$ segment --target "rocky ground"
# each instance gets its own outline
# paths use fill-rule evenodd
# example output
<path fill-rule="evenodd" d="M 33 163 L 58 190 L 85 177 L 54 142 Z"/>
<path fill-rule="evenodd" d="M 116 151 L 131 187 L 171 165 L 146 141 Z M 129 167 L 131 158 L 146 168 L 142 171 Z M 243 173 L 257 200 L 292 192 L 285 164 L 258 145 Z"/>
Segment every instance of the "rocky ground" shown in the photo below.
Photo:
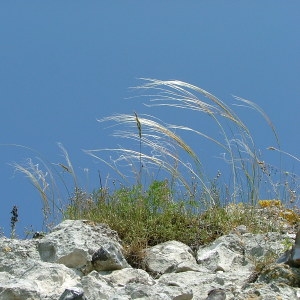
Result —
<path fill-rule="evenodd" d="M 105 299 L 123 300 L 132 299 L 174 299 L 178 300 L 199 299 L 283 299 L 300 299 L 300 270 L 297 265 L 292 267 L 284 262 L 293 259 L 294 251 L 281 255 L 295 242 L 295 232 L 271 232 L 264 234 L 253 234 L 248 232 L 246 226 L 240 226 L 227 235 L 222 236 L 210 244 L 193 251 L 189 246 L 176 241 L 169 241 L 146 250 L 143 260 L 145 270 L 132 268 L 125 259 L 122 253 L 122 244 L 117 234 L 105 225 L 82 220 L 66 220 L 54 228 L 51 233 L 28 240 L 9 239 L 4 237 L 0 238 L 0 299 L 6 300 L 47 299 L 59 300 L 82 299 L 94 300 Z M 275 262 L 282 255 L 281 264 Z"/>

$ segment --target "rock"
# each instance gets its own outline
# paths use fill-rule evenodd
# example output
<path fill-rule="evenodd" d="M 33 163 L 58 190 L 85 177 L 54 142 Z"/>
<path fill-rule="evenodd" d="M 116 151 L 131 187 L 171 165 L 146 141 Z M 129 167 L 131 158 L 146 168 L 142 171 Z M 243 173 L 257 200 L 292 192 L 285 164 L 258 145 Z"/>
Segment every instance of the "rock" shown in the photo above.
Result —
<path fill-rule="evenodd" d="M 101 273 L 104 279 L 111 285 L 117 287 L 121 287 L 125 286 L 130 283 L 140 283 L 146 285 L 152 286 L 152 285 L 156 284 L 156 281 L 145 271 L 141 269 L 126 268 L 124 269 L 112 272 L 103 272 Z"/>
<path fill-rule="evenodd" d="M 118 247 L 117 243 L 108 242 L 108 243 L 99 248 L 93 255 L 92 257 L 92 261 L 91 261 L 93 266 L 96 271 L 104 271 L 119 270 L 123 268 L 127 268 L 130 267 L 130 266 L 125 259 L 121 251 L 121 247 Z"/>
<path fill-rule="evenodd" d="M 127 285 L 125 289 L 127 294 L 129 295 L 129 299 L 133 299 L 164 300 L 187 300 L 194 299 L 192 290 L 188 288 L 183 288 L 176 286 L 167 286 L 159 284 L 153 285 L 155 286 L 150 286 L 137 283 L 139 284 L 131 284 Z"/>
<path fill-rule="evenodd" d="M 273 256 L 275 260 L 284 249 L 284 243 L 288 237 L 285 235 L 273 232 L 274 233 L 256 234 L 246 233 L 242 235 L 238 234 L 231 234 L 218 238 L 210 245 L 199 248 L 197 255 L 197 260 L 199 264 L 204 266 L 213 271 L 223 271 L 227 272 L 236 270 L 240 273 L 243 271 L 248 273 L 253 271 L 255 261 L 268 256 Z"/>
<path fill-rule="evenodd" d="M 30 282 L 26 280 L 19 278 L 17 279 L 6 272 L 0 272 L 0 299 L 3 300 L 17 300 L 28 299 L 37 300 L 42 299 L 40 294 L 37 290 L 37 286 L 34 282 Z"/>
<path fill-rule="evenodd" d="M 71 288 L 66 289 L 59 299 L 60 300 L 86 300 L 88 299 L 84 296 L 84 292 L 83 289 L 75 287 L 71 287 Z"/>
<path fill-rule="evenodd" d="M 117 290 L 111 285 L 96 271 L 93 271 L 86 276 L 85 276 L 81 279 L 81 283 L 83 287 L 85 296 L 90 300 L 103 299 L 114 299 L 113 296 L 117 294 Z"/>
<path fill-rule="evenodd" d="M 231 235 L 221 237 L 219 238 L 209 246 L 204 246 L 199 249 L 197 253 L 197 262 L 212 271 L 231 271 L 239 269 L 240 270 L 242 266 L 246 265 L 244 254 L 244 245 L 242 239 L 239 235 L 235 234 L 229 234 Z M 247 271 L 250 268 L 246 267 Z"/>
<path fill-rule="evenodd" d="M 37 249 L 38 245 L 38 241 L 34 240 L 21 240 L 1 238 L 0 243 L 0 299 L 45 299 L 52 294 L 57 300 L 64 290 L 64 289 L 70 286 L 78 284 L 80 279 L 74 270 L 72 270 L 61 264 L 49 264 L 40 260 L 40 256 Z M 22 295 L 27 295 L 26 298 Z"/>
<path fill-rule="evenodd" d="M 274 283 L 283 284 L 281 283 L 294 287 L 300 287 L 300 269 L 296 268 L 292 268 L 285 264 L 270 264 L 263 269 L 257 280 L 258 283 L 264 282 L 265 283 Z"/>
<path fill-rule="evenodd" d="M 279 285 L 275 283 L 263 284 L 253 283 L 248 286 L 244 289 L 237 293 L 233 299 L 238 300 L 252 299 L 263 300 L 278 300 L 276 299 L 285 300 L 294 300 L 299 299 L 299 293 L 297 293 L 297 289 L 291 287 L 287 285 Z"/>
<path fill-rule="evenodd" d="M 121 241 L 116 233 L 107 226 L 80 220 L 75 221 L 67 220 L 58 225 L 52 233 L 30 240 L 21 240 L 0 238 L 0 300 L 72 300 L 96 300 L 100 299 L 119 300 L 141 299 L 146 300 L 180 300 L 229 299 L 233 300 L 255 299 L 268 300 L 272 299 L 291 300 L 300 298 L 300 269 L 298 264 L 299 234 L 297 234 L 295 244 L 282 261 L 275 261 L 283 253 L 287 239 L 291 240 L 288 235 L 279 233 L 251 234 L 243 227 L 217 239 L 213 243 L 200 247 L 195 254 L 186 244 L 175 241 L 169 241 L 145 250 L 144 264 L 147 270 L 135 269 L 128 264 L 123 255 Z"/>
<path fill-rule="evenodd" d="M 21 262 L 17 258 L 15 261 L 11 261 L 11 267 L 6 271 L 0 271 L 0 299 L 55 299 L 59 299 L 60 296 L 66 288 L 80 284 L 80 279 L 74 271 L 60 264 L 50 264 L 43 262 L 29 259 Z M 0 270 L 2 270 L 2 262 L 1 264 Z M 28 297 L 23 296 L 23 294 L 28 295 Z M 17 298 L 18 294 L 21 298 Z"/>
<path fill-rule="evenodd" d="M 284 263 L 292 267 L 300 267 L 300 230 L 298 230 L 296 235 L 295 242 L 295 243 L 290 250 L 287 250 L 277 261 L 277 263 Z"/>
<path fill-rule="evenodd" d="M 214 289 L 210 291 L 209 290 L 208 297 L 207 296 L 206 300 L 225 300 L 226 298 L 226 294 L 224 290 L 222 289 Z"/>
<path fill-rule="evenodd" d="M 247 227 L 244 225 L 241 225 L 237 226 L 237 227 L 233 229 L 231 233 L 234 233 L 240 235 L 244 234 L 248 232 Z"/>
<path fill-rule="evenodd" d="M 3 260 L 8 261 L 17 259 L 21 261 L 26 260 L 30 258 L 34 260 L 40 260 L 40 256 L 38 251 L 37 250 L 38 241 L 34 240 L 25 240 L 9 239 L 1 236 L 0 241 L 0 260 L 3 265 Z"/>
<path fill-rule="evenodd" d="M 93 255 L 100 252 L 107 252 L 107 255 L 113 255 L 110 260 L 106 262 L 106 269 L 109 268 L 108 263 L 112 263 L 114 259 L 117 259 L 119 264 L 119 268 L 128 266 L 121 252 L 122 249 L 121 242 L 116 232 L 111 230 L 107 225 L 101 224 L 96 224 L 82 220 L 66 220 L 54 228 L 52 232 L 38 241 L 38 250 L 42 261 L 60 263 L 70 268 L 75 268 L 85 273 L 89 272 L 94 268 L 91 264 Z M 117 267 L 114 263 L 111 270 L 113 270 Z M 99 266 L 99 258 L 97 264 Z"/>
<path fill-rule="evenodd" d="M 184 262 L 194 264 L 196 269 L 197 264 L 191 248 L 184 244 L 180 242 L 174 241 L 170 241 L 152 247 L 146 250 L 144 262 L 148 271 L 155 276 L 158 276 L 165 273 L 175 272 L 182 268 Z M 181 267 L 178 266 L 181 265 Z"/>
<path fill-rule="evenodd" d="M 242 241 L 245 246 L 245 256 L 249 258 L 250 257 L 260 258 L 261 257 L 265 257 L 268 255 L 279 256 L 284 250 L 285 246 L 284 246 L 287 240 L 291 240 L 289 236 L 285 234 L 281 234 L 276 232 L 270 232 L 263 234 L 255 234 L 247 233 L 241 236 Z"/>
<path fill-rule="evenodd" d="M 222 287 L 223 280 L 221 284 L 217 282 L 220 280 L 216 274 L 208 271 L 208 273 L 203 272 L 187 271 L 188 272 L 174 273 L 167 273 L 162 275 L 158 280 L 159 283 L 166 286 L 177 287 L 184 289 L 191 289 L 193 293 L 193 299 L 205 299 L 209 291 L 214 287 Z"/>

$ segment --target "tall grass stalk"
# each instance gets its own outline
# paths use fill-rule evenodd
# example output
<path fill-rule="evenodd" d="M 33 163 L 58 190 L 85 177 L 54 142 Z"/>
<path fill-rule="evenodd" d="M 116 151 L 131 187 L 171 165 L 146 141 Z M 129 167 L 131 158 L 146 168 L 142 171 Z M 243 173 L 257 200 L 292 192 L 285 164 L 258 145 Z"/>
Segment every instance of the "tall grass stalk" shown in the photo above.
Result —
<path fill-rule="evenodd" d="M 211 190 L 211 182 L 198 153 L 181 137 L 180 132 L 195 135 L 199 140 L 204 139 L 216 145 L 224 154 L 224 161 L 231 166 L 232 183 L 230 189 L 230 202 L 245 201 L 253 205 L 257 202 L 259 195 L 260 174 L 262 170 L 260 158 L 254 141 L 248 128 L 231 108 L 222 101 L 210 93 L 196 86 L 178 80 L 166 81 L 151 79 L 144 79 L 146 83 L 135 88 L 135 89 L 149 92 L 140 96 L 149 101 L 144 104 L 148 107 L 160 107 L 169 109 L 180 109 L 178 111 L 191 110 L 201 114 L 207 115 L 220 131 L 221 137 L 216 138 L 204 132 L 204 128 L 194 128 L 181 124 L 169 124 L 164 122 L 152 115 L 140 114 L 137 118 L 137 113 L 132 114 L 117 114 L 97 120 L 101 122 L 113 122 L 122 129 L 116 129 L 112 135 L 119 139 L 124 138 L 131 141 L 140 143 L 140 152 L 131 148 L 101 149 L 85 151 L 89 154 L 105 162 L 125 178 L 125 174 L 121 172 L 122 163 L 131 167 L 136 178 L 141 178 L 136 165 L 139 161 L 140 166 L 154 167 L 158 170 L 164 170 L 172 180 L 185 188 L 190 196 L 194 197 L 194 189 L 191 183 L 191 177 L 197 180 L 201 193 L 201 201 L 207 208 L 216 205 L 216 199 Z M 260 107 L 248 100 L 236 97 L 237 101 L 258 111 L 265 119 L 275 135 L 276 142 L 279 142 L 274 126 Z M 109 161 L 100 157 L 102 151 L 109 151 L 116 152 L 116 156 Z M 185 160 L 182 150 L 190 159 Z M 139 130 L 135 131 L 137 126 Z M 143 144 L 143 153 L 141 146 Z"/>
<path fill-rule="evenodd" d="M 28 178 L 30 182 L 38 192 L 42 201 L 42 206 L 44 221 L 44 229 L 46 230 L 50 228 L 58 221 L 62 218 L 66 203 L 65 198 L 62 194 L 61 183 L 67 193 L 67 199 L 74 199 L 72 194 L 75 189 L 75 195 L 79 188 L 77 178 L 67 151 L 60 142 L 58 146 L 62 152 L 65 162 L 56 164 L 50 163 L 46 160 L 42 159 L 42 155 L 36 151 L 28 147 L 20 145 L 10 145 L 16 147 L 20 147 L 31 151 L 37 154 L 36 161 L 35 163 L 32 158 L 28 158 L 26 162 L 22 164 L 18 163 L 13 163 L 11 164 L 15 171 L 23 174 Z M 74 188 L 70 189 L 61 172 L 66 172 L 72 176 Z M 56 168 L 59 167 L 60 171 Z"/>

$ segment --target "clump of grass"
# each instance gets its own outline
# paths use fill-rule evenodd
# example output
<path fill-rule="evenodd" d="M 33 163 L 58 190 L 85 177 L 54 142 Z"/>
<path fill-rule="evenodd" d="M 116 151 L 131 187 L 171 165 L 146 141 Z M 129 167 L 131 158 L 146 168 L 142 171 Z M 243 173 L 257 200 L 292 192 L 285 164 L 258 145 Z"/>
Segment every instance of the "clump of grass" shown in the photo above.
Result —
<path fill-rule="evenodd" d="M 197 231 L 199 231 L 199 226 L 197 226 L 197 219 L 189 210 L 185 208 L 183 201 L 174 201 L 172 194 L 167 181 L 153 181 L 150 185 L 147 190 L 143 190 L 142 185 L 134 185 L 131 187 L 123 187 L 109 194 L 107 190 L 101 189 L 91 195 L 81 192 L 81 198 L 75 195 L 65 213 L 65 218 L 77 219 L 78 217 L 108 224 L 112 229 L 116 230 L 123 241 L 127 256 L 133 264 L 137 264 L 137 258 L 145 247 L 152 246 L 167 240 L 178 240 L 191 245 L 192 240 L 196 240 Z M 78 216 L 78 211 L 74 209 L 73 201 L 76 201 L 76 209 L 80 206 L 80 216 Z"/>
<path fill-rule="evenodd" d="M 143 268 L 143 254 L 145 248 L 170 240 L 175 240 L 180 241 L 188 245 L 195 250 L 201 245 L 206 244 L 221 236 L 230 232 L 236 227 L 240 225 L 245 225 L 249 231 L 256 232 L 264 232 L 266 228 L 274 229 L 262 222 L 259 216 L 255 217 L 255 211 L 248 207 L 242 204 L 228 206 L 224 207 L 220 205 L 214 206 L 202 213 L 195 213 L 193 205 L 188 205 L 187 199 L 181 199 L 175 198 L 174 192 L 171 188 L 167 180 L 160 181 L 154 180 L 145 191 L 139 184 L 128 187 L 123 187 L 110 193 L 108 189 L 101 188 L 92 194 L 88 194 L 82 191 L 77 191 L 65 212 L 65 218 L 76 219 L 88 219 L 96 222 L 108 224 L 112 229 L 117 231 L 124 244 L 125 254 L 128 261 L 132 266 Z"/>

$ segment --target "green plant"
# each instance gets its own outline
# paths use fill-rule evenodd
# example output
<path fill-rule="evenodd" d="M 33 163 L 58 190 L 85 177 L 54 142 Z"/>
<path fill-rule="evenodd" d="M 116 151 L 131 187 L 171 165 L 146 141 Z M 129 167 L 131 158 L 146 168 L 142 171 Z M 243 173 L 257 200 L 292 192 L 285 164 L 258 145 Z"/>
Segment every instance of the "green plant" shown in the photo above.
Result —
<path fill-rule="evenodd" d="M 184 209 L 184 203 L 181 201 L 173 201 L 171 190 L 167 181 L 153 181 L 150 185 L 147 190 L 143 190 L 142 185 L 135 185 L 131 187 L 123 187 L 111 193 L 105 192 L 101 189 L 92 195 L 82 193 L 80 198 L 71 199 L 70 204 L 65 213 L 66 218 L 85 218 L 98 222 L 107 223 L 113 229 L 117 231 L 124 243 L 127 256 L 133 264 L 137 264 L 137 259 L 145 247 L 157 244 L 164 241 L 176 239 L 191 244 L 192 240 L 196 240 L 196 236 L 198 229 L 196 217 Z M 78 208 L 80 206 L 80 210 L 74 210 Z"/>
<path fill-rule="evenodd" d="M 82 191 L 78 191 L 79 194 L 74 193 L 69 205 L 65 212 L 65 218 L 76 219 L 88 219 L 96 222 L 108 224 L 112 229 L 117 231 L 124 244 L 125 254 L 129 262 L 134 266 L 143 267 L 142 263 L 143 253 L 145 248 L 170 240 L 175 240 L 180 241 L 190 246 L 194 249 L 197 249 L 199 245 L 207 244 L 223 234 L 227 234 L 240 225 L 246 225 L 249 231 L 256 232 L 264 232 L 268 226 L 260 220 L 260 216 L 256 216 L 254 210 L 250 207 L 240 204 L 236 205 L 234 204 L 224 207 L 217 205 L 201 213 L 192 206 L 187 205 L 188 201 L 185 199 L 175 199 L 173 190 L 171 189 L 170 184 L 167 180 L 159 181 L 156 180 L 151 183 L 148 188 L 144 190 L 142 186 L 138 184 L 130 187 L 122 187 L 111 192 L 107 189 L 101 188 L 92 194 L 88 194 Z"/>
<path fill-rule="evenodd" d="M 294 244 L 294 240 L 293 242 L 290 238 L 285 238 L 282 242 L 283 247 L 284 245 L 284 250 L 283 250 L 284 252 L 291 249 L 291 248 Z"/>

